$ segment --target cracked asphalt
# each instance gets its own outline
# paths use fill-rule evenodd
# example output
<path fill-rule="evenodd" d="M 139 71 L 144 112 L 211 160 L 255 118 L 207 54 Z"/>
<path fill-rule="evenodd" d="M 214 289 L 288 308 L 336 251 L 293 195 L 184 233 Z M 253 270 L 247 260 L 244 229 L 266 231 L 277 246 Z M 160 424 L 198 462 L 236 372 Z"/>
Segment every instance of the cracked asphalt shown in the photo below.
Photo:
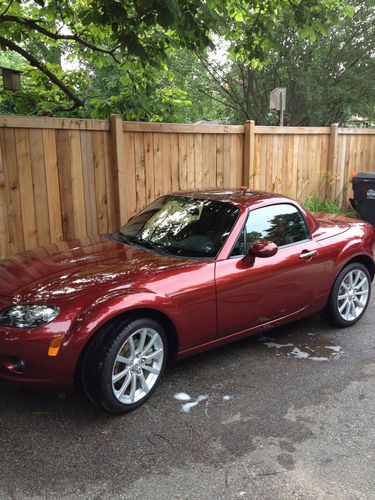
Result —
<path fill-rule="evenodd" d="M 374 457 L 375 453 L 375 301 L 372 297 L 367 313 L 355 327 L 341 330 L 330 328 L 320 316 L 313 316 L 297 322 L 176 363 L 168 369 L 160 387 L 147 403 L 131 414 L 113 417 L 92 406 L 78 393 L 66 399 L 16 388 L 4 383 L 0 383 L 0 498 L 81 499 L 121 498 L 130 499 L 255 499 L 375 499 Z M 186 413 L 181 410 L 186 401 L 177 401 L 173 395 L 186 392 L 193 402 L 199 399 L 199 403 Z"/>

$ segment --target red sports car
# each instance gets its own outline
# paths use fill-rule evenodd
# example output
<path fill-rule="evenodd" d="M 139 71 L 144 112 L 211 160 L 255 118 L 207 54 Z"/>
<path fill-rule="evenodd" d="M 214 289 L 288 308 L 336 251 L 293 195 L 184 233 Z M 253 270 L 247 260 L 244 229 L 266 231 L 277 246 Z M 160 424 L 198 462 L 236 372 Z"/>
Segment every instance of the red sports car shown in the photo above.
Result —
<path fill-rule="evenodd" d="M 0 261 L 0 378 L 26 386 L 66 391 L 78 380 L 91 400 L 114 413 L 127 412 L 142 404 L 156 388 L 169 357 L 183 357 L 325 310 L 329 319 L 337 326 L 350 326 L 357 322 L 367 309 L 375 270 L 374 261 L 375 229 L 367 223 L 354 219 L 324 215 L 315 217 L 289 198 L 264 192 L 253 192 L 242 189 L 179 193 L 159 198 L 133 218 L 116 233 L 43 247 Z"/>

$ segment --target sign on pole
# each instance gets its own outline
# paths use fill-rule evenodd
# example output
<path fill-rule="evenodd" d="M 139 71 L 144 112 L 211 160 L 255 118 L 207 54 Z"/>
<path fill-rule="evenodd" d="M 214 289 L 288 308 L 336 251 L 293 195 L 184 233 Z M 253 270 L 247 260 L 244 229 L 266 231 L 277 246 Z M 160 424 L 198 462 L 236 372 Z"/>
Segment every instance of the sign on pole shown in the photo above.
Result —
<path fill-rule="evenodd" d="M 286 108 L 286 87 L 276 87 L 270 94 L 270 110 L 279 112 L 280 120 L 280 126 L 283 126 L 284 118 L 284 112 Z"/>

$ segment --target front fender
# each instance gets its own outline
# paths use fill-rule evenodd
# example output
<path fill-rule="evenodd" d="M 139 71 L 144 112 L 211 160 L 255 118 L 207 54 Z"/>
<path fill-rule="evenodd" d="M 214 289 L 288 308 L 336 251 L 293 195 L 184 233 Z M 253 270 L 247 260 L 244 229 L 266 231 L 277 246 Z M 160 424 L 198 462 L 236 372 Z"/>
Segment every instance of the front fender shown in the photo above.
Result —
<path fill-rule="evenodd" d="M 88 308 L 77 316 L 66 334 L 62 348 L 59 354 L 64 361 L 66 369 L 73 382 L 75 369 L 82 351 L 89 340 L 102 326 L 115 317 L 128 311 L 144 308 L 151 309 L 162 313 L 169 317 L 172 310 L 176 310 L 176 306 L 173 301 L 169 297 L 158 295 L 147 290 L 127 290 L 120 293 L 111 293 L 105 296 L 99 298 Z"/>

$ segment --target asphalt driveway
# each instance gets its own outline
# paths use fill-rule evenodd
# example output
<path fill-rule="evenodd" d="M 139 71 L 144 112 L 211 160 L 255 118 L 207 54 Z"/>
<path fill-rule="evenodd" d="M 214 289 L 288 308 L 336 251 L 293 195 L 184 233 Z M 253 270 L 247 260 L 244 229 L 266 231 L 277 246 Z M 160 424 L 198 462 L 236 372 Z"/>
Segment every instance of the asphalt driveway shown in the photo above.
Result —
<path fill-rule="evenodd" d="M 375 302 L 372 298 L 368 313 L 355 328 L 340 330 L 328 328 L 324 320 L 316 316 L 177 363 L 169 369 L 160 387 L 148 403 L 133 413 L 122 417 L 112 417 L 93 407 L 77 393 L 69 399 L 30 392 L 0 383 L 0 498 L 83 498 L 176 499 L 259 498 L 266 499 L 375 498 Z"/>

